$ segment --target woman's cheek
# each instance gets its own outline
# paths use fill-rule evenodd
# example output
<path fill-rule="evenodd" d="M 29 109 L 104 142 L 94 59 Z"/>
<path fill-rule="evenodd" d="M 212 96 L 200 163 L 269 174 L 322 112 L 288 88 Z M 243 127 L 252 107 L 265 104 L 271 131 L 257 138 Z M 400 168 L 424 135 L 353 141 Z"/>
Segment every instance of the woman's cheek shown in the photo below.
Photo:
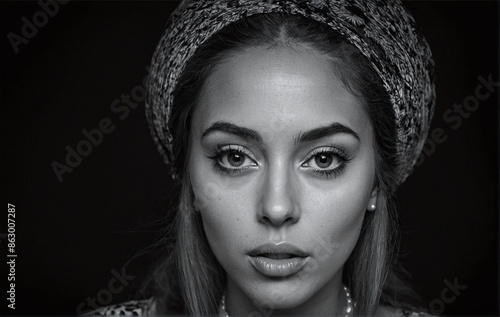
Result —
<path fill-rule="evenodd" d="M 311 197 L 308 204 L 303 207 L 305 211 L 302 215 L 302 221 L 309 222 L 310 235 L 319 251 L 326 256 L 333 252 L 351 252 L 345 249 L 352 249 L 358 240 L 365 213 L 365 195 L 359 195 L 360 191 L 356 191 L 331 190 L 320 193 L 315 189 L 314 193 L 310 192 L 309 197 Z"/>
<path fill-rule="evenodd" d="M 220 195 L 218 190 L 221 190 L 219 186 L 215 186 L 212 195 L 205 196 L 206 202 L 207 202 L 200 211 L 202 217 L 203 223 L 207 237 L 214 243 L 217 241 L 218 246 L 227 245 L 223 248 L 229 248 L 235 245 L 236 240 L 241 239 L 240 235 L 242 234 L 241 228 L 244 222 L 244 215 L 249 212 L 242 209 L 241 199 L 231 193 L 226 191 L 226 195 Z"/>

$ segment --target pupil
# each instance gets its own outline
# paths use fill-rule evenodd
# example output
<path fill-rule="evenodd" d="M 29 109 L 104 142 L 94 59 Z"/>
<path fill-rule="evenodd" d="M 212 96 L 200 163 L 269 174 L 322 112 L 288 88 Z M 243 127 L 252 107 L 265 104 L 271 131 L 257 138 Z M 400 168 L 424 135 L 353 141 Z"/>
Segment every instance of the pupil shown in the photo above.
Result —
<path fill-rule="evenodd" d="M 318 156 L 315 158 L 317 166 L 321 168 L 326 168 L 330 166 L 333 160 L 332 156 L 330 155 L 323 155 L 323 154 Z"/>
<path fill-rule="evenodd" d="M 230 164 L 237 167 L 242 165 L 244 161 L 244 157 L 240 154 L 235 152 L 228 154 L 228 159 Z"/>

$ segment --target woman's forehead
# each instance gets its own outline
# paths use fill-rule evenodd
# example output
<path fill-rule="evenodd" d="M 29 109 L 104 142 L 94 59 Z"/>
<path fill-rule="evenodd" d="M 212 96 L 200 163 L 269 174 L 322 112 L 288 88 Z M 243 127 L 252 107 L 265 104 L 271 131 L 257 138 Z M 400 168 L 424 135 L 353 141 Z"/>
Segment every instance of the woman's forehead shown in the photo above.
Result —
<path fill-rule="evenodd" d="M 231 55 L 217 66 L 209 78 L 200 97 L 198 108 L 195 113 L 197 123 L 205 128 L 214 122 L 222 120 L 256 127 L 285 126 L 290 129 L 305 130 L 337 122 L 347 126 L 361 134 L 365 128 L 369 126 L 369 117 L 363 109 L 358 99 L 347 90 L 334 73 L 329 61 L 306 50 L 283 48 L 275 49 L 252 48 Z"/>

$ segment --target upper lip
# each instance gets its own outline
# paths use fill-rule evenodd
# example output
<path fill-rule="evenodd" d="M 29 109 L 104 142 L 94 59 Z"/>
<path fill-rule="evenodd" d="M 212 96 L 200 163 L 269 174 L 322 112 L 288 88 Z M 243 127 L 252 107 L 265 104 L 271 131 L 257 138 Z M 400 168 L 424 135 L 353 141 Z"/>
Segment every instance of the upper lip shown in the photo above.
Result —
<path fill-rule="evenodd" d="M 287 243 L 281 243 L 275 244 L 271 243 L 267 243 L 257 247 L 252 250 L 248 253 L 251 256 L 279 255 L 288 255 L 298 257 L 306 257 L 309 255 L 303 251 L 299 248 L 291 244 Z"/>

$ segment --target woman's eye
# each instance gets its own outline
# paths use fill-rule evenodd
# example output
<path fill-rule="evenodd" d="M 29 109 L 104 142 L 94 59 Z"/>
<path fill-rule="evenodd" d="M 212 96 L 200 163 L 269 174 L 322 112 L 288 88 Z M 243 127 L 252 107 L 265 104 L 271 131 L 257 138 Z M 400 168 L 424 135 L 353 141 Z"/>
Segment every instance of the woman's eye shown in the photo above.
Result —
<path fill-rule="evenodd" d="M 227 148 L 222 148 L 218 149 L 218 153 L 214 156 L 217 158 L 217 165 L 221 168 L 225 170 L 236 171 L 241 171 L 251 167 L 258 166 L 255 160 L 250 152 L 244 148 L 233 148 L 228 146 Z"/>
<path fill-rule="evenodd" d="M 310 158 L 306 163 L 308 167 L 314 168 L 317 169 L 330 169 L 335 168 L 341 164 L 342 162 L 337 156 L 333 154 L 323 153 L 319 153 Z"/>
<path fill-rule="evenodd" d="M 316 165 L 320 168 L 327 168 L 331 166 L 334 159 L 333 155 L 329 155 L 321 154 L 315 156 L 315 161 Z"/>
<path fill-rule="evenodd" d="M 232 167 L 240 168 L 246 161 L 249 161 L 245 154 L 235 151 L 230 151 L 232 152 L 223 153 L 221 156 L 220 160 L 223 165 L 229 165 Z"/>
<path fill-rule="evenodd" d="M 340 148 L 336 147 L 325 147 L 321 148 L 317 148 L 310 152 L 301 167 L 309 170 L 321 176 L 327 177 L 327 178 L 333 175 L 336 176 L 340 175 L 352 158 L 348 156 L 344 150 Z"/>

